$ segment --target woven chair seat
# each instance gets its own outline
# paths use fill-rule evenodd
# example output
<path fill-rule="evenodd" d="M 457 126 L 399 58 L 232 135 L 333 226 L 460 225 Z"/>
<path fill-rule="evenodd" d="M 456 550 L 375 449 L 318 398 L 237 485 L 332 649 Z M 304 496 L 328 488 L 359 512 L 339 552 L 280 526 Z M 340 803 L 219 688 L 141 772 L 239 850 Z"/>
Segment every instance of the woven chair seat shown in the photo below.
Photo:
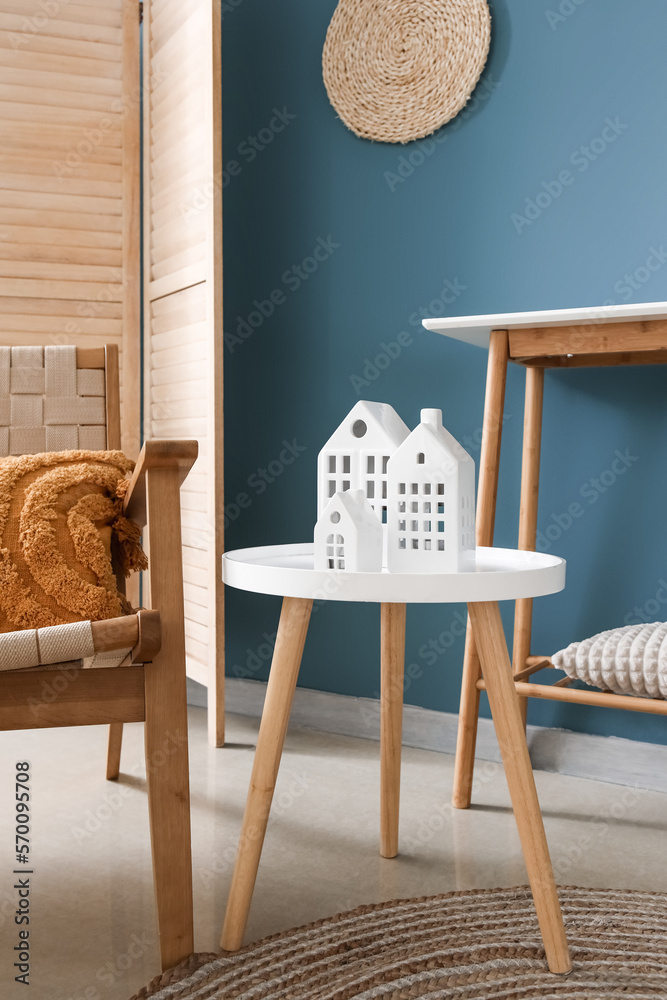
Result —
<path fill-rule="evenodd" d="M 122 649 L 96 653 L 93 639 L 92 622 L 85 621 L 42 628 L 5 633 L 0 635 L 0 671 L 33 668 L 55 665 L 73 666 L 77 663 L 86 668 L 119 666 L 132 650 L 132 646 Z"/>
<path fill-rule="evenodd" d="M 141 609 L 137 614 L 103 621 L 88 621 L 69 623 L 37 629 L 30 629 L 0 634 L 0 671 L 32 670 L 53 667 L 60 669 L 64 667 L 89 669 L 114 667 L 126 663 L 148 663 L 160 648 L 160 624 L 158 612 Z"/>

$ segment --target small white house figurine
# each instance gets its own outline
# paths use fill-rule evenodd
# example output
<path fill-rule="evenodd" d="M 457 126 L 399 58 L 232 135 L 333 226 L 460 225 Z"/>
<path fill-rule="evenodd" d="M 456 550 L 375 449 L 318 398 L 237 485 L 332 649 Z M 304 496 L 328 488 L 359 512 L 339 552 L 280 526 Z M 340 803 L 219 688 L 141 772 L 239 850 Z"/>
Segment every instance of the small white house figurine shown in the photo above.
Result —
<path fill-rule="evenodd" d="M 367 499 L 382 521 L 386 522 L 387 508 L 387 470 L 389 459 L 399 445 L 408 437 L 409 429 L 390 404 L 364 401 L 359 401 L 327 442 L 318 457 L 318 516 L 336 492 L 362 489 Z"/>
<path fill-rule="evenodd" d="M 395 451 L 388 463 L 388 493 L 390 502 L 387 529 L 387 567 L 390 572 L 456 572 L 473 570 L 475 563 L 475 476 L 473 459 L 442 425 L 442 412 L 438 409 L 422 409 L 420 423 Z"/>
<path fill-rule="evenodd" d="M 381 521 L 366 498 L 363 490 L 351 490 L 344 492 L 337 492 L 327 503 L 319 517 L 315 529 L 315 569 L 319 571 L 378 572 L 382 571 L 383 541 L 383 531 Z"/>

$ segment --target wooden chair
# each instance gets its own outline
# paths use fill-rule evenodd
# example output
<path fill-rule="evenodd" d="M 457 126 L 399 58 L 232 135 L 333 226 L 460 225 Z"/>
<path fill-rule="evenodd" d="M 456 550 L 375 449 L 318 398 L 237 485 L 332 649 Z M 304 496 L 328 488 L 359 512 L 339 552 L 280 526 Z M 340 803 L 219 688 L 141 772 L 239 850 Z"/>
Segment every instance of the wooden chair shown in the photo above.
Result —
<path fill-rule="evenodd" d="M 148 441 L 142 449 L 123 505 L 126 515 L 151 531 L 149 582 L 153 610 L 107 621 L 78 623 L 0 635 L 0 731 L 82 725 L 111 724 L 107 777 L 117 777 L 123 722 L 144 721 L 149 813 L 162 969 L 174 966 L 193 952 L 192 883 L 184 630 L 179 489 L 197 455 L 196 441 Z M 116 347 L 94 348 L 0 348 L 0 449 L 9 454 L 73 448 L 114 449 L 120 446 L 118 358 Z M 67 397 L 72 423 L 47 423 L 53 415 L 65 413 Z M 56 387 L 61 403 L 46 404 Z M 22 421 L 17 429 L 11 421 L 12 415 Z"/>

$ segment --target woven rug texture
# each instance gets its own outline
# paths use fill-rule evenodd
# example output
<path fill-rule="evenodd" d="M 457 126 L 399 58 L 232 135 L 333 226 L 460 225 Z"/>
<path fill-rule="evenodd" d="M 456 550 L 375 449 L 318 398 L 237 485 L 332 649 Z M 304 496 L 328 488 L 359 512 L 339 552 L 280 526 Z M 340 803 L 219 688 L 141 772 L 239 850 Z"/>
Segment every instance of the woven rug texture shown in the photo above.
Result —
<path fill-rule="evenodd" d="M 306 1000 L 511 1000 L 586 1000 L 667 998 L 667 894 L 574 888 L 559 888 L 574 968 L 568 976 L 553 976 L 547 968 L 530 890 L 524 887 L 453 893 L 366 906 L 261 940 L 234 954 L 194 955 L 180 967 L 158 977 L 131 1000 Z"/>

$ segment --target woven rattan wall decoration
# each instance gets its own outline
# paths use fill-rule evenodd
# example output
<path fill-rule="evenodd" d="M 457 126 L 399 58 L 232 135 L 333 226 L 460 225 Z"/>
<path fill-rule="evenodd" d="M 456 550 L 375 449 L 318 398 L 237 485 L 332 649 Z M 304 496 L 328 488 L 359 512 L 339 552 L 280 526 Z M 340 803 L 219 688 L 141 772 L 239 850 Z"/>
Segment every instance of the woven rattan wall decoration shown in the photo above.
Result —
<path fill-rule="evenodd" d="M 465 105 L 479 79 L 487 58 L 490 41 L 490 13 L 486 0 L 339 0 L 327 33 L 323 54 L 323 77 L 330 101 L 345 124 L 359 137 L 380 141 L 403 143 L 429 135 L 455 116 Z"/>

